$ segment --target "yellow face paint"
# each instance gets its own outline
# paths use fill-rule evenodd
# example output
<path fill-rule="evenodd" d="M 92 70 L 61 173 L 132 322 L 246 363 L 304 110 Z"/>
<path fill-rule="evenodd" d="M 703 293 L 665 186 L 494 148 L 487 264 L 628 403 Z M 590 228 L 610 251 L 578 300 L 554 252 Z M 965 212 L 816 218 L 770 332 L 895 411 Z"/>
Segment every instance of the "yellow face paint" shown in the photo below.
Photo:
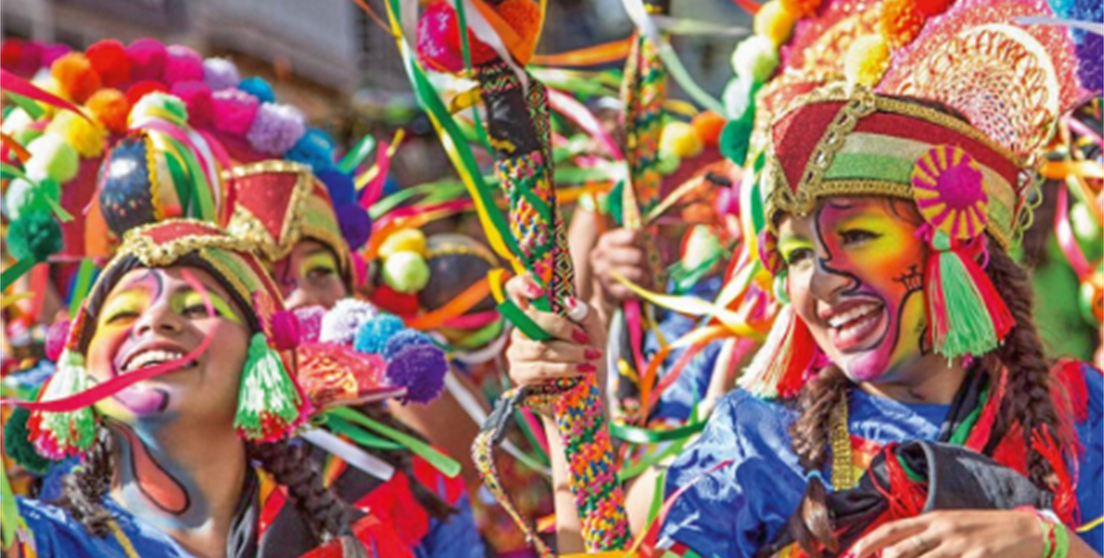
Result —
<path fill-rule="evenodd" d="M 787 237 L 779 240 L 778 245 L 778 249 L 784 261 L 787 265 L 791 264 L 795 255 L 798 251 L 806 249 L 810 251 L 814 251 L 814 245 L 812 241 L 805 239 L 794 237 Z"/>
<path fill-rule="evenodd" d="M 305 258 L 300 261 L 298 276 L 304 279 L 308 279 L 316 274 L 327 275 L 337 273 L 337 264 L 333 255 L 328 251 L 321 251 Z"/>
<path fill-rule="evenodd" d="M 105 304 L 97 323 L 97 327 L 112 326 L 126 326 L 136 320 L 149 305 L 152 297 L 147 289 L 135 288 L 112 295 Z"/>
<path fill-rule="evenodd" d="M 203 295 L 195 291 L 188 290 L 177 293 L 170 298 L 170 306 L 175 313 L 185 315 L 190 312 L 200 312 L 206 315 L 206 308 Z M 207 294 L 216 315 L 237 324 L 242 324 L 242 319 L 232 308 L 228 302 L 216 293 L 208 290 Z"/>

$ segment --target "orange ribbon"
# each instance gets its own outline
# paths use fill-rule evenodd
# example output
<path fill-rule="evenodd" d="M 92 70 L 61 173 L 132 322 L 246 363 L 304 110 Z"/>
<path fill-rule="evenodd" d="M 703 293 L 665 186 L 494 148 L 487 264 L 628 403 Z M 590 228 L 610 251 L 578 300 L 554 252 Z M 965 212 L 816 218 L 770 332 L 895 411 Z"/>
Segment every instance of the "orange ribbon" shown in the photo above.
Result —
<path fill-rule="evenodd" d="M 447 321 L 462 315 L 491 294 L 491 286 L 486 276 L 479 281 L 471 285 L 443 306 L 430 312 L 405 321 L 408 327 L 424 331 L 437 328 Z"/>

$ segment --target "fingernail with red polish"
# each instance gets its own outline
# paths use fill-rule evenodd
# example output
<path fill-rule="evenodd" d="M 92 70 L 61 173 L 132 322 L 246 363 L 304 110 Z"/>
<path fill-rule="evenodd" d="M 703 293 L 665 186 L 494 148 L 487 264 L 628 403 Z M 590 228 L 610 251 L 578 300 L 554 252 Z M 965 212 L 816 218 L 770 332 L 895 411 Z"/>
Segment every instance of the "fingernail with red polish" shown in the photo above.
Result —
<path fill-rule="evenodd" d="M 592 373 L 596 371 L 596 369 L 594 365 L 588 363 L 584 363 L 576 366 L 576 370 L 580 372 L 587 373 Z"/>
<path fill-rule="evenodd" d="M 590 338 L 588 334 L 584 331 L 580 329 L 575 329 L 572 333 L 572 337 L 574 341 L 584 344 L 589 343 Z"/>
<path fill-rule="evenodd" d="M 595 360 L 601 358 L 602 354 L 601 350 L 595 349 L 586 349 L 584 352 L 584 357 L 588 360 Z"/>
<path fill-rule="evenodd" d="M 538 297 L 543 295 L 543 290 L 536 283 L 530 282 L 527 286 L 526 290 L 529 295 L 534 297 Z"/>

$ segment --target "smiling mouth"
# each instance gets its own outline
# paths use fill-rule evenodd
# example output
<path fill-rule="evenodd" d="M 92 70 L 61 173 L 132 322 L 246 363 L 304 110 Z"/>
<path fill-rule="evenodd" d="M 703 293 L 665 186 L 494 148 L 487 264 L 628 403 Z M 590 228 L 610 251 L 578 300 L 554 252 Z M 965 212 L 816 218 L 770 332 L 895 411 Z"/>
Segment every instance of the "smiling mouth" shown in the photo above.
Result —
<path fill-rule="evenodd" d="M 881 337 L 882 330 L 888 325 L 884 304 L 877 302 L 868 302 L 857 305 L 846 311 L 833 316 L 827 320 L 832 343 L 839 350 L 845 353 L 866 350 L 874 346 Z"/>
<path fill-rule="evenodd" d="M 142 351 L 130 356 L 120 369 L 121 373 L 128 373 L 152 366 L 178 361 L 185 358 L 185 354 L 179 351 L 158 349 L 151 349 Z M 197 365 L 197 360 L 191 360 L 182 364 L 178 369 L 185 369 L 193 367 Z"/>

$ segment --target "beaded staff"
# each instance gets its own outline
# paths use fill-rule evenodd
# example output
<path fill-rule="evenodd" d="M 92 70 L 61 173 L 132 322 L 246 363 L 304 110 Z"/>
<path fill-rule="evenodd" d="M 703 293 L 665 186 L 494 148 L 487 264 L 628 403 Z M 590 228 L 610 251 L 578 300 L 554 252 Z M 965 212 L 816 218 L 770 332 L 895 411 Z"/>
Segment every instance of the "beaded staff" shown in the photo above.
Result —
<path fill-rule="evenodd" d="M 517 73 L 501 60 L 475 68 L 487 114 L 488 131 L 497 156 L 496 171 L 509 201 L 510 228 L 517 241 L 522 262 L 545 288 L 546 299 L 534 302 L 541 309 L 565 315 L 564 301 L 574 296 L 573 269 L 567 252 L 564 227 L 557 210 L 555 188 L 551 178 L 552 172 L 547 98 L 544 86 L 526 72 L 527 83 L 523 85 Z M 505 422 L 518 404 L 552 405 L 558 431 L 565 444 L 565 455 L 570 471 L 570 484 L 578 508 L 584 542 L 589 551 L 614 550 L 625 547 L 628 540 L 628 526 L 623 506 L 624 496 L 616 474 L 611 441 L 603 418 L 601 392 L 593 376 L 580 379 L 563 380 L 536 388 L 511 390 L 501 397 L 473 447 L 475 462 L 489 488 L 519 524 L 543 556 L 551 554 L 514 510 L 503 491 L 493 467 L 493 444 L 502 437 Z"/>

